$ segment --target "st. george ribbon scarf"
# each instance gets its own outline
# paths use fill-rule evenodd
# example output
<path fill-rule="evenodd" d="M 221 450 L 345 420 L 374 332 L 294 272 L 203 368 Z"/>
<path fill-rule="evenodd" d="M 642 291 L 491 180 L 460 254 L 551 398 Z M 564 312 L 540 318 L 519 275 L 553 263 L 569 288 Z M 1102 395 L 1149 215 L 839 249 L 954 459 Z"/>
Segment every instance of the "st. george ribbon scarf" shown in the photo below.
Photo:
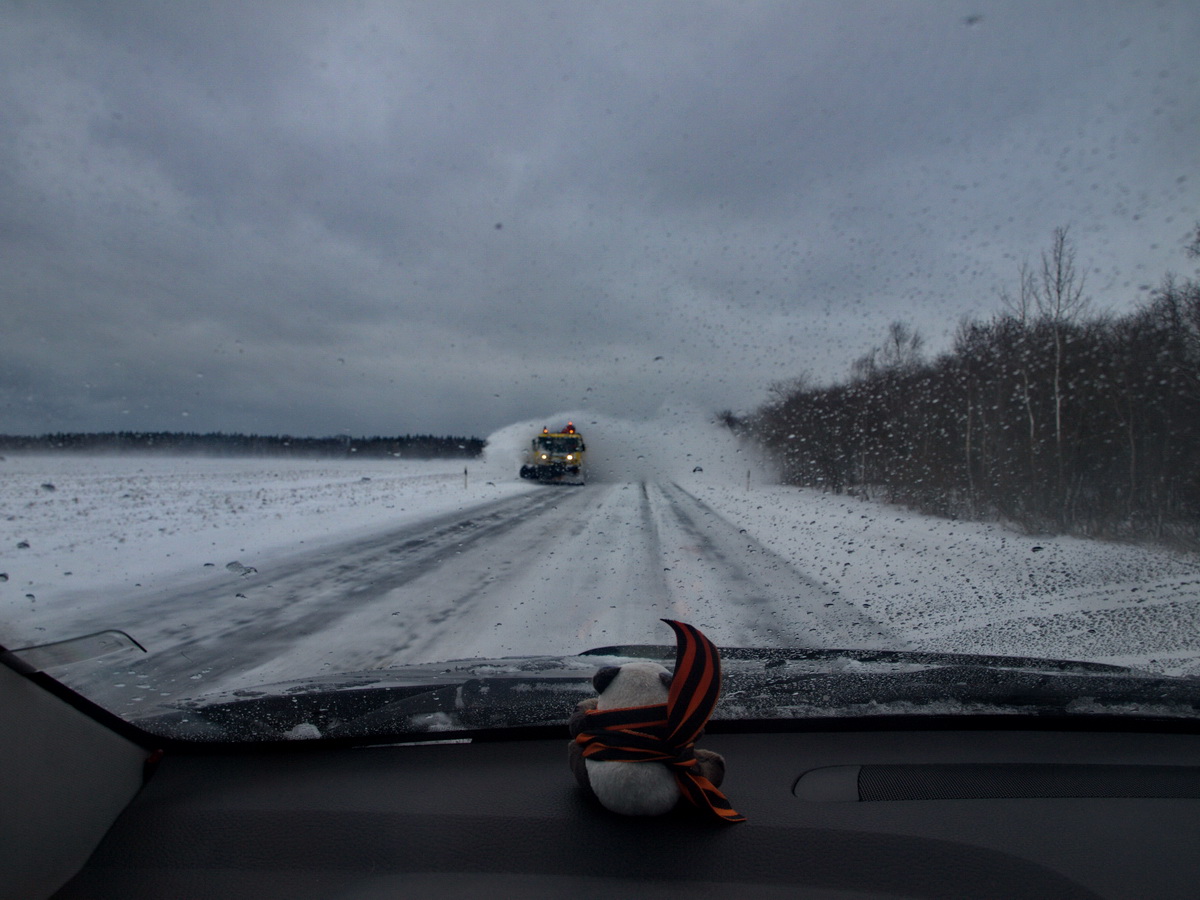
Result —
<path fill-rule="evenodd" d="M 669 765 L 682 792 L 693 804 L 727 823 L 738 823 L 746 821 L 731 806 L 721 791 L 702 775 L 694 751 L 694 744 L 712 713 L 720 693 L 721 669 L 717 648 L 695 627 L 681 622 L 663 619 L 675 632 L 677 643 L 676 664 L 666 704 L 587 711 L 582 731 L 574 739 L 581 745 L 584 758 L 599 761 L 655 762 Z"/>

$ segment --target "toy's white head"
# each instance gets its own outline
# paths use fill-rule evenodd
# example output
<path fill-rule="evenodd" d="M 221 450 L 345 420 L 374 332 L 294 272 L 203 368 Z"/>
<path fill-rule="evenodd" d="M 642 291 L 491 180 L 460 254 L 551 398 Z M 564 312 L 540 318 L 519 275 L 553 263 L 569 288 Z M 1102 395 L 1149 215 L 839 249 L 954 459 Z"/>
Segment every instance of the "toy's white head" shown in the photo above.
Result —
<path fill-rule="evenodd" d="M 619 667 L 605 667 L 600 669 L 593 678 L 593 684 L 599 695 L 597 709 L 605 709 L 652 705 L 666 702 L 672 674 L 659 664 L 644 662 L 627 664 Z"/>

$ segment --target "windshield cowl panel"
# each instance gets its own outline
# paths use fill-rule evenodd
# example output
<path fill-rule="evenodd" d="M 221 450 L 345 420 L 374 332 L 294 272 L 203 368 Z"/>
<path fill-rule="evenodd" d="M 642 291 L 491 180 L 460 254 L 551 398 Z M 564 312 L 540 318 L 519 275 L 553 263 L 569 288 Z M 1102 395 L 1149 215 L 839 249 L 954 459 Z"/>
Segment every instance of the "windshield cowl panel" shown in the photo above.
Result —
<path fill-rule="evenodd" d="M 990 716 L 1056 718 L 1121 717 L 1190 721 L 1200 729 L 1200 682 L 1189 679 L 1162 679 L 1107 667 L 1048 661 L 1031 668 L 1013 666 L 1011 660 L 997 659 L 993 664 L 944 658 L 936 662 L 924 655 L 871 662 L 826 650 L 818 661 L 778 653 L 759 658 L 744 650 L 726 662 L 724 688 L 712 724 L 776 720 L 842 720 L 887 717 L 921 719 Z M 480 737 L 505 729 L 563 726 L 578 702 L 595 694 L 590 678 L 598 667 L 666 657 L 655 654 L 644 658 L 619 655 L 467 661 L 383 672 L 367 672 L 241 691 L 136 720 L 139 726 L 163 737 L 202 741 L 350 740 L 371 742 L 381 735 L 396 739 L 443 734 Z"/>

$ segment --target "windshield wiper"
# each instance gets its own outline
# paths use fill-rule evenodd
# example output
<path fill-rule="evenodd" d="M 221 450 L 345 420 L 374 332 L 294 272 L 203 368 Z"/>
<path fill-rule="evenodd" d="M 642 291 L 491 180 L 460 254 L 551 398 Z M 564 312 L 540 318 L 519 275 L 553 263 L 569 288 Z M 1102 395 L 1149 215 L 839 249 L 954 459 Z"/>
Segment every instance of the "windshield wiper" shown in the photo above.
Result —
<path fill-rule="evenodd" d="M 25 674 L 30 674 L 52 668 L 61 667 L 123 651 L 138 650 L 143 654 L 147 652 L 146 648 L 124 631 L 112 629 L 54 642 L 11 650 L 0 651 L 0 661 Z"/>
<path fill-rule="evenodd" d="M 780 648 L 722 647 L 720 653 L 723 661 L 760 660 L 770 667 L 803 661 L 831 663 L 852 662 L 872 664 L 925 665 L 960 665 L 969 667 L 1019 669 L 1059 672 L 1071 671 L 1137 674 L 1135 670 L 1123 666 L 1089 661 L 1049 659 L 1034 657 L 961 654 L 931 651 L 868 649 Z M 676 648 L 666 645 L 639 645 L 629 644 L 594 648 L 582 652 L 580 656 L 611 656 L 673 660 Z"/>

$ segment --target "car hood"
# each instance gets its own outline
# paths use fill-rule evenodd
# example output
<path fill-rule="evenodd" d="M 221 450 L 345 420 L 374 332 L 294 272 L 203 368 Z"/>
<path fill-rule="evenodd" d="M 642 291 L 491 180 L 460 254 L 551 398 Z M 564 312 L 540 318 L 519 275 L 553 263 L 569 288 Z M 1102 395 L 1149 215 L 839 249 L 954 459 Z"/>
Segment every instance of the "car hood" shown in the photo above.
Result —
<path fill-rule="evenodd" d="M 896 651 L 722 648 L 723 691 L 709 728 L 713 732 L 741 729 L 752 723 L 853 721 L 883 716 L 941 717 L 980 716 L 1071 717 L 1118 716 L 1200 723 L 1200 679 L 1159 677 L 1113 665 L 1059 660 Z M 577 655 L 457 660 L 302 679 L 208 696 L 136 721 L 144 729 L 169 738 L 228 742 L 312 739 L 391 740 L 470 739 L 539 726 L 562 727 L 579 701 L 595 694 L 590 678 L 599 667 L 649 659 L 670 667 L 676 651 L 673 646 L 628 645 L 592 649 Z"/>

